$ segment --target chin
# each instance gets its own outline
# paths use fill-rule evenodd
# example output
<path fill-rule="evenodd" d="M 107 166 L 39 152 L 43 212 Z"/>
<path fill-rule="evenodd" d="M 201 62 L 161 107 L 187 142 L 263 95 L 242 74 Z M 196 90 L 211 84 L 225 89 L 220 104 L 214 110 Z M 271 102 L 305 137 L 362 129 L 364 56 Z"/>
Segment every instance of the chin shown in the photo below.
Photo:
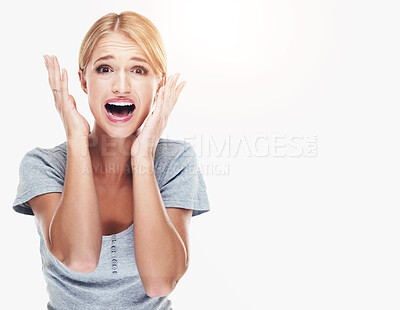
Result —
<path fill-rule="evenodd" d="M 137 117 L 132 118 L 128 122 L 120 123 L 114 123 L 114 124 L 103 115 L 94 115 L 96 125 L 97 125 L 99 130 L 105 134 L 112 138 L 123 139 L 129 138 L 131 136 L 138 130 L 139 126 Z"/>
<path fill-rule="evenodd" d="M 125 128 L 107 128 L 107 130 L 103 130 L 107 133 L 107 135 L 113 138 L 124 139 L 131 137 L 137 130 L 138 129 L 131 130 L 133 129 Z"/>

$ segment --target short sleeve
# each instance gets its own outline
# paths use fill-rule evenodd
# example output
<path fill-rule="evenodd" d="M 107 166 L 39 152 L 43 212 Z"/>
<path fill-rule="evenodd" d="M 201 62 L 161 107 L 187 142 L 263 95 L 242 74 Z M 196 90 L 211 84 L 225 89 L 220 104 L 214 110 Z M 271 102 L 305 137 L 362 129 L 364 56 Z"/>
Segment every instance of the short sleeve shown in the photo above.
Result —
<path fill-rule="evenodd" d="M 180 144 L 176 143 L 178 150 L 174 152 L 174 155 L 168 158 L 168 163 L 165 168 L 160 188 L 160 193 L 162 197 L 165 207 L 171 207 L 189 209 L 193 209 L 192 216 L 195 216 L 210 211 L 210 208 L 205 183 L 201 172 L 198 165 L 196 154 L 192 146 L 188 143 L 182 141 Z"/>
<path fill-rule="evenodd" d="M 13 203 L 13 210 L 19 213 L 29 215 L 34 215 L 34 214 L 29 204 L 29 200 L 34 197 L 43 194 L 53 192 L 63 192 L 64 178 L 62 171 L 57 166 L 56 162 L 52 157 L 48 150 L 40 148 L 35 148 L 25 154 L 20 163 L 19 170 L 19 183 L 17 189 L 16 197 Z"/>

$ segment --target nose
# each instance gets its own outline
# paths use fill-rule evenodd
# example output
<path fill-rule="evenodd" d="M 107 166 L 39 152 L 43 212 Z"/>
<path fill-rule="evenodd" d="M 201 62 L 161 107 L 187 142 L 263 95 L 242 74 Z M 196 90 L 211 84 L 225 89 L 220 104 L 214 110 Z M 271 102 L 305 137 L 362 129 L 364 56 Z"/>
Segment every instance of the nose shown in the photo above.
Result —
<path fill-rule="evenodd" d="M 115 77 L 113 81 L 112 90 L 115 93 L 123 94 L 126 93 L 130 93 L 131 89 L 131 86 L 129 78 L 127 74 L 124 73 L 126 72 L 120 72 L 119 74 L 115 75 Z"/>

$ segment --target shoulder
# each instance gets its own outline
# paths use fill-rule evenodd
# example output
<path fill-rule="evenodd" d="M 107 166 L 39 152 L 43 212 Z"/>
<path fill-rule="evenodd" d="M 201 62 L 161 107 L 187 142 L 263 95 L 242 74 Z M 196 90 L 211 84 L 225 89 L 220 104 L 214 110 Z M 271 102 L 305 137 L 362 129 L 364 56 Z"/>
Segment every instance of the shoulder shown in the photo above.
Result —
<path fill-rule="evenodd" d="M 40 165 L 57 168 L 62 170 L 65 168 L 66 160 L 66 141 L 56 146 L 50 148 L 36 147 L 26 152 L 21 161 L 20 169 L 28 168 L 32 168 L 36 167 Z"/>
<path fill-rule="evenodd" d="M 15 211 L 23 214 L 34 215 L 28 201 L 32 198 L 45 193 L 54 192 L 62 192 L 63 188 L 65 173 L 65 165 L 63 157 L 64 152 L 62 143 L 60 145 L 50 148 L 36 147 L 26 152 L 20 163 L 19 170 L 19 183 L 17 189 L 17 193 L 13 204 L 13 208 Z"/>
<path fill-rule="evenodd" d="M 66 141 L 56 146 L 50 148 L 36 147 L 28 151 L 25 155 L 26 156 L 47 156 L 58 157 L 64 155 L 66 155 L 67 150 Z"/>
<path fill-rule="evenodd" d="M 157 146 L 155 156 L 158 157 L 164 157 L 173 156 L 173 157 L 189 151 L 194 151 L 192 145 L 189 143 L 185 141 L 181 140 L 170 139 L 164 138 L 160 138 L 159 142 Z"/>
<path fill-rule="evenodd" d="M 196 161 L 196 154 L 192 145 L 186 141 L 170 139 L 160 138 L 159 142 L 156 149 L 155 156 L 155 162 L 156 166 L 164 167 L 176 163 L 186 164 L 189 161 Z"/>
<path fill-rule="evenodd" d="M 197 159 L 196 154 L 192 145 L 188 142 L 180 140 L 168 139 L 164 138 L 160 138 L 159 142 L 156 149 L 154 163 L 155 161 L 155 165 L 156 173 L 160 178 L 160 180 L 165 178 L 165 174 L 175 174 L 184 168 L 190 166 L 197 166 Z"/>

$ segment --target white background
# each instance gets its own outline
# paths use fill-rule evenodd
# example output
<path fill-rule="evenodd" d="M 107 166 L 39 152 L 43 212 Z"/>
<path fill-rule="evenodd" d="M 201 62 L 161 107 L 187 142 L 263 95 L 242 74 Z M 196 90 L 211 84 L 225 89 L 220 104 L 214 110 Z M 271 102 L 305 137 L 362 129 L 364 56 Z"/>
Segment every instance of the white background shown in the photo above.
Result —
<path fill-rule="evenodd" d="M 27 151 L 37 146 L 52 147 L 65 141 L 64 127 L 55 109 L 42 54 L 54 54 L 69 73 L 69 88 L 82 114 L 93 124 L 86 96 L 78 85 L 78 52 L 83 37 L 95 20 L 110 12 L 135 11 L 149 18 L 160 31 L 166 44 L 170 74 L 180 71 L 182 79 L 187 81 L 163 137 L 185 139 L 194 143 L 204 174 L 212 211 L 191 219 L 191 266 L 170 297 L 174 310 L 221 309 L 400 309 L 399 192 L 399 54 L 399 6 L 397 1 L 232 1 L 103 1 L 17 1 L 1 5 L 1 147 L 1 206 L 0 210 L 2 309 L 44 309 L 48 299 L 39 256 L 39 239 L 32 217 L 15 213 L 12 209 L 18 183 L 19 162 Z"/>

